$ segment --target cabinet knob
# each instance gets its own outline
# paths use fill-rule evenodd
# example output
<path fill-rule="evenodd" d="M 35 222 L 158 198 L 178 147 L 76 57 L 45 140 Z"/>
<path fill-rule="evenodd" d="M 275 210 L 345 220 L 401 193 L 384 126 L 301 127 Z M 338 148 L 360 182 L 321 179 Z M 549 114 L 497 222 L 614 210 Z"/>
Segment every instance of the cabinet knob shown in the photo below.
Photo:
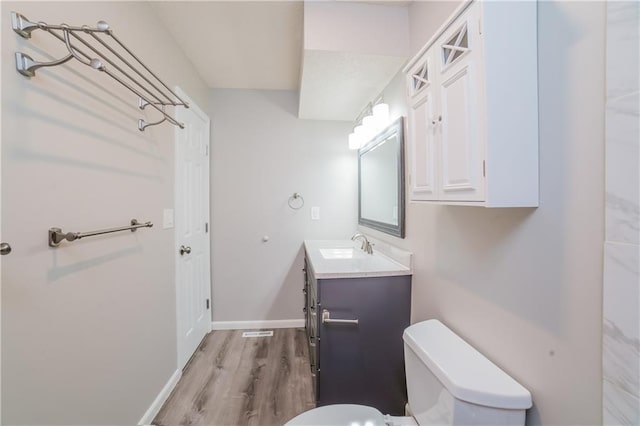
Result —
<path fill-rule="evenodd" d="M 1 243 L 0 244 L 0 255 L 7 255 L 11 253 L 12 249 L 9 243 L 3 242 Z"/>

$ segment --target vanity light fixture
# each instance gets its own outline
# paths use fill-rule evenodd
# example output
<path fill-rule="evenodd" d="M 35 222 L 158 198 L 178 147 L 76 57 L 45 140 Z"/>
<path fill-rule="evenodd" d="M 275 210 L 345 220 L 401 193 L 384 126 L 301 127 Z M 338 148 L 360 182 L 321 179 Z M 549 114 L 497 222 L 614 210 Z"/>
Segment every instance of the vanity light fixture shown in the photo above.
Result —
<path fill-rule="evenodd" d="M 353 132 L 349 136 L 349 149 L 356 150 L 361 148 L 381 131 L 385 129 L 389 123 L 389 105 L 383 102 L 380 96 L 377 103 L 367 105 L 356 121 L 356 125 Z"/>
<path fill-rule="evenodd" d="M 383 102 L 381 102 L 373 106 L 372 111 L 374 120 L 377 127 L 378 132 L 386 128 L 389 123 L 389 105 Z"/>
<path fill-rule="evenodd" d="M 359 149 L 361 145 L 361 141 L 358 135 L 356 135 L 354 131 L 349 136 L 349 149 L 353 150 L 357 150 Z"/>

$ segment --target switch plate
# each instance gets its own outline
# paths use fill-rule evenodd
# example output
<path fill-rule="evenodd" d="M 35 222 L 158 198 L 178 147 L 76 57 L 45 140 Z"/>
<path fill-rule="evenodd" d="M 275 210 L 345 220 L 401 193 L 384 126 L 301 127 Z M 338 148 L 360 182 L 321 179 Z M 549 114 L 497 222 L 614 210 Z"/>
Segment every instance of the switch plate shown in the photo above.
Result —
<path fill-rule="evenodd" d="M 316 206 L 315 206 L 311 208 L 311 219 L 314 220 L 320 220 L 320 208 Z"/>
<path fill-rule="evenodd" d="M 163 229 L 170 229 L 174 227 L 174 210 L 172 209 L 164 209 L 163 214 Z"/>

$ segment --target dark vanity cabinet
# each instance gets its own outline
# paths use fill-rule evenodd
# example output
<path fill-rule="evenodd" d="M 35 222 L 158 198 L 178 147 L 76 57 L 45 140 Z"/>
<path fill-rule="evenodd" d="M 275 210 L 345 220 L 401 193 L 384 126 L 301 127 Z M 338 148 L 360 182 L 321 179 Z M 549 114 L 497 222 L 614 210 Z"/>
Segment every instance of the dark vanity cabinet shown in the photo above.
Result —
<path fill-rule="evenodd" d="M 404 407 L 407 401 L 404 367 L 402 334 L 405 328 L 410 325 L 411 275 L 351 278 L 316 279 L 311 263 L 305 258 L 305 309 L 306 328 L 317 406 L 341 403 L 347 403 L 368 405 L 376 408 L 385 414 L 404 415 Z"/>

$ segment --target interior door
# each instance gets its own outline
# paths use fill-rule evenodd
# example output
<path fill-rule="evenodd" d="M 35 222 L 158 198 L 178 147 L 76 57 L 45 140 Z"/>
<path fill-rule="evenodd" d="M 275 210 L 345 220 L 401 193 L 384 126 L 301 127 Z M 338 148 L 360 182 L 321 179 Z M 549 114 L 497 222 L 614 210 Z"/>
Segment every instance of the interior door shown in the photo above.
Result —
<path fill-rule="evenodd" d="M 176 128 L 175 207 L 175 235 L 178 351 L 178 368 L 183 368 L 207 333 L 211 330 L 211 302 L 209 215 L 209 134 L 210 120 L 204 112 L 178 88 L 176 93 L 190 104 L 189 108 L 177 108 L 176 113 L 177 120 L 185 124 L 185 129 Z"/>

